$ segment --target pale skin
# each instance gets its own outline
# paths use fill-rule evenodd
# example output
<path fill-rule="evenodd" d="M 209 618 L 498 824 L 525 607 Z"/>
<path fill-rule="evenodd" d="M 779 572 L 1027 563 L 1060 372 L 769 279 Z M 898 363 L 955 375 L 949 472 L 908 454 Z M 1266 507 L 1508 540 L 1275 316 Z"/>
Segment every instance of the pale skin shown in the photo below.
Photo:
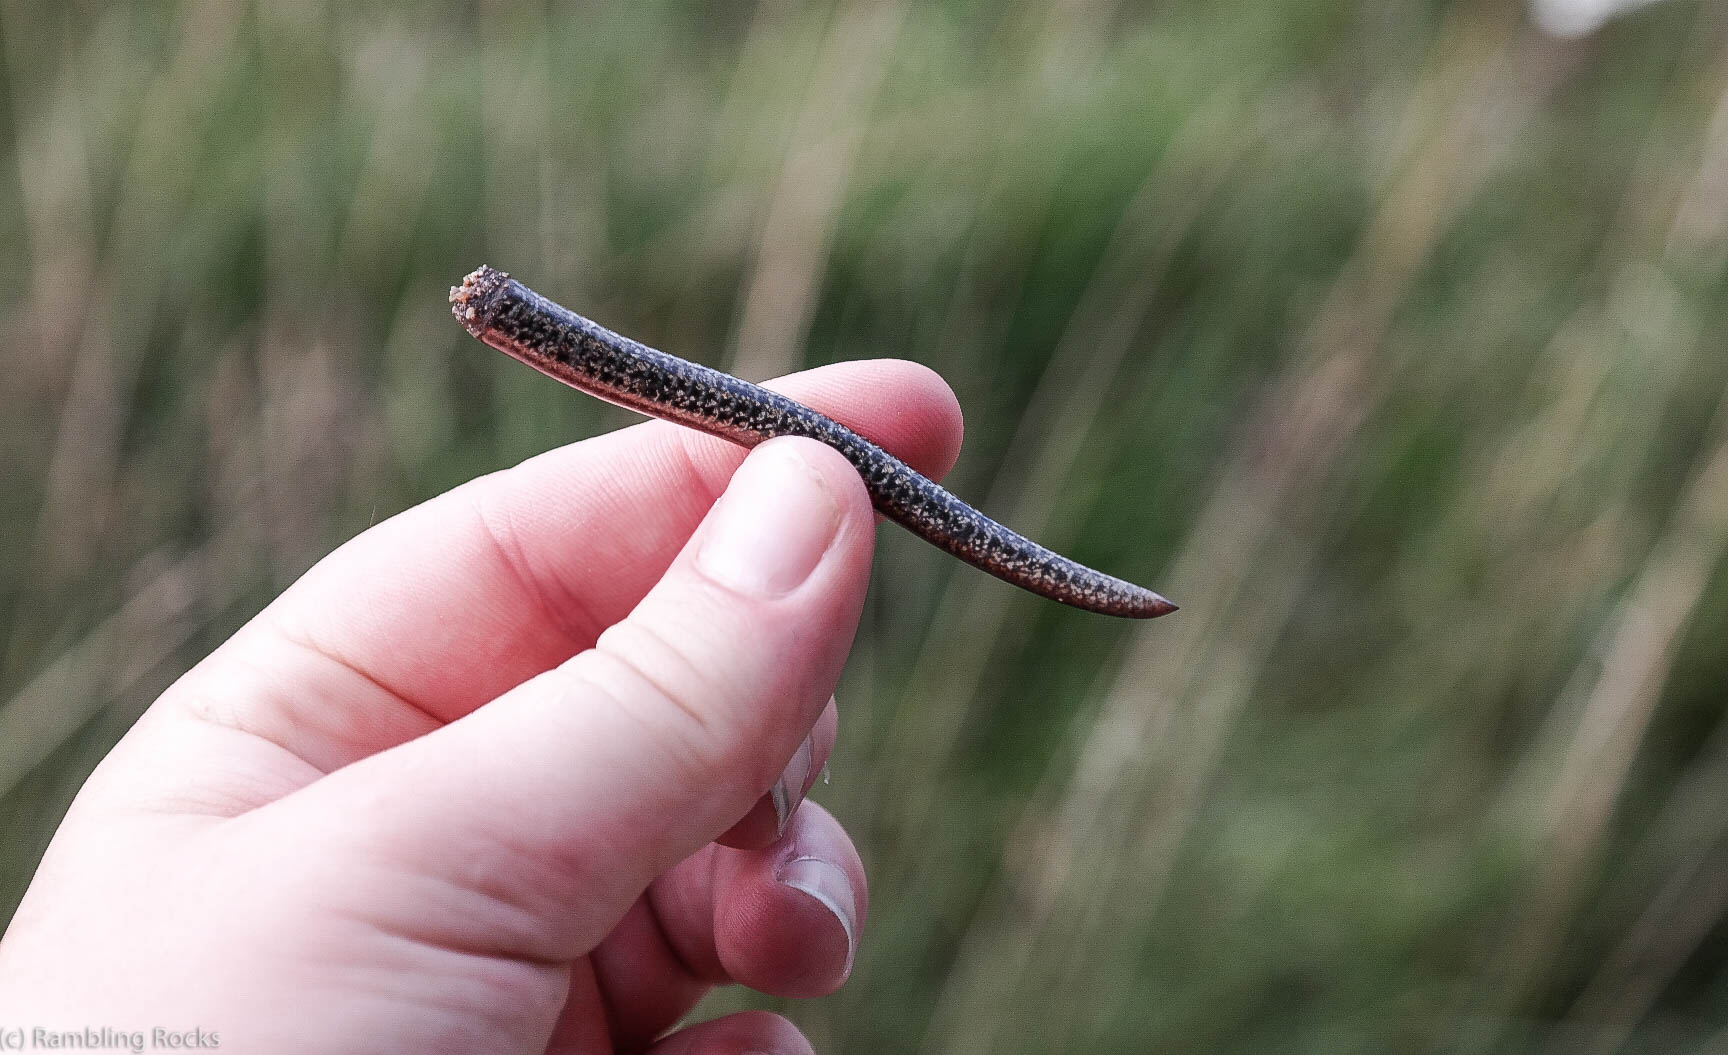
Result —
<path fill-rule="evenodd" d="M 867 911 L 863 864 L 837 820 L 803 797 L 832 750 L 837 722 L 832 695 L 857 624 L 871 561 L 874 517 L 860 481 L 840 455 L 810 440 L 777 439 L 754 451 L 654 421 L 557 450 L 458 488 L 367 531 L 329 556 L 159 699 L 89 780 L 60 829 L 0 947 L 0 1025 L 214 1032 L 225 1050 L 256 1052 L 651 1052 L 655 1055 L 798 1055 L 812 1048 L 789 1020 L 757 1012 L 674 1028 L 711 986 L 736 983 L 788 998 L 823 996 L 847 979 Z M 952 395 L 935 375 L 910 363 L 845 363 L 785 379 L 775 387 L 864 433 L 935 478 L 957 453 L 961 421 Z"/>

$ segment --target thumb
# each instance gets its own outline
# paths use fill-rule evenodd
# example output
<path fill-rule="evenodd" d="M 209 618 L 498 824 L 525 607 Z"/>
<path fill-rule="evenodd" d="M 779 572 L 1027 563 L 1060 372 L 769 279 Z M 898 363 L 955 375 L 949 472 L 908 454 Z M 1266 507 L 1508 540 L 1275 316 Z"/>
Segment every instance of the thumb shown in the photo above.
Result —
<path fill-rule="evenodd" d="M 433 733 L 343 769 L 261 811 L 288 811 L 336 846 L 332 857 L 372 864 L 409 878 L 416 896 L 381 900 L 367 911 L 404 914 L 392 923 L 434 941 L 477 942 L 550 961 L 568 961 L 595 946 L 652 879 L 730 828 L 771 787 L 824 709 L 851 644 L 868 578 L 875 522 L 857 473 L 837 453 L 814 441 L 780 438 L 753 451 L 673 565 L 626 619 L 607 630 L 592 648 Z M 475 934 L 495 918 L 509 933 Z M 426 890 L 460 903 L 428 906 Z M 457 934 L 424 933 L 427 926 L 460 928 Z"/>

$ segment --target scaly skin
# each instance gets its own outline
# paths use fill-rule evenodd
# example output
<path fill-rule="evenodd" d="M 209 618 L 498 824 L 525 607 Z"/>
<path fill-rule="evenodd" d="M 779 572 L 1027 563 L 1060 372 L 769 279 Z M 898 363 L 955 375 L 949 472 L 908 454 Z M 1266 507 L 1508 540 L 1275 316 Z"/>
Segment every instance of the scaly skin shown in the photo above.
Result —
<path fill-rule="evenodd" d="M 1069 560 L 990 519 L 867 439 L 809 407 L 729 374 L 666 354 L 618 335 L 533 292 L 504 273 L 483 265 L 450 291 L 453 315 L 477 339 L 575 388 L 646 415 L 676 422 L 747 447 L 781 435 L 815 439 L 837 449 L 858 470 L 878 512 L 968 564 L 1029 591 L 1087 611 L 1133 618 L 1152 618 L 1176 610 L 1176 606 L 1152 591 Z"/>

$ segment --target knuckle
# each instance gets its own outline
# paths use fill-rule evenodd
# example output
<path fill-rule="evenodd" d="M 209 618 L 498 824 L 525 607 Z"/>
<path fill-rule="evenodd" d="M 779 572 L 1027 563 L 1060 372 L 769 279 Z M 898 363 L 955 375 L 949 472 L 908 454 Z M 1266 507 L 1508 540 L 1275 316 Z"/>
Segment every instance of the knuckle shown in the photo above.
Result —
<path fill-rule="evenodd" d="M 652 622 L 629 619 L 608 629 L 586 656 L 584 678 L 599 683 L 611 704 L 633 723 L 646 726 L 682 776 L 699 780 L 712 779 L 716 774 L 746 772 L 754 779 L 750 737 L 739 727 L 734 687 L 691 654 L 693 641 L 675 639 Z"/>
<path fill-rule="evenodd" d="M 515 513 L 496 499 L 491 491 L 478 491 L 471 502 L 470 513 L 479 537 L 500 569 L 538 614 L 560 633 L 572 640 L 592 639 L 596 620 L 578 592 L 570 589 L 555 575 L 536 565 Z"/>

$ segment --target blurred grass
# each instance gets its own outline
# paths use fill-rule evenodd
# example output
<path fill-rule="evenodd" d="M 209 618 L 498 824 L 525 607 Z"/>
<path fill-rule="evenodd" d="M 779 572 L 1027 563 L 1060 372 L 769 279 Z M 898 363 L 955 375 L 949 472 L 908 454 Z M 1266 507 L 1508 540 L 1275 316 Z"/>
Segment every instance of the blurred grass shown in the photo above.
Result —
<path fill-rule="evenodd" d="M 963 0 L 550 5 L 6 2 L 0 4 L 4 99 L 0 421 L 0 904 L 14 903 L 76 784 L 155 693 L 326 550 L 376 520 L 473 475 L 629 420 L 478 349 L 446 318 L 444 287 L 486 260 L 639 339 L 756 377 L 839 358 L 895 354 L 935 366 L 957 388 L 969 419 L 955 490 L 1066 553 L 1169 592 L 1183 613 L 1140 628 L 1030 599 L 885 530 L 867 619 L 843 689 L 844 737 L 824 799 L 854 830 L 873 873 L 872 921 L 854 979 L 838 997 L 789 1009 L 822 1051 L 1699 1052 L 1728 1048 L 1728 649 L 1728 306 L 1728 16 L 1713 5 L 1673 1 L 1571 42 L 1541 37 L 1513 4 L 1281 0 L 1203 5 Z"/>

